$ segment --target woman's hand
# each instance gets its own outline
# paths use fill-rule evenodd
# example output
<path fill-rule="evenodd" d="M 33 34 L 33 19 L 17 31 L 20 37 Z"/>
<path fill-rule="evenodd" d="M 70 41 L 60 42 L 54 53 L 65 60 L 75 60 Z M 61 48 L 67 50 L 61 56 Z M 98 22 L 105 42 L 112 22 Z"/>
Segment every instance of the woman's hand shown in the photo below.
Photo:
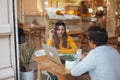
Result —
<path fill-rule="evenodd" d="M 54 34 L 54 29 L 50 29 L 49 32 L 49 38 L 52 39 Z"/>

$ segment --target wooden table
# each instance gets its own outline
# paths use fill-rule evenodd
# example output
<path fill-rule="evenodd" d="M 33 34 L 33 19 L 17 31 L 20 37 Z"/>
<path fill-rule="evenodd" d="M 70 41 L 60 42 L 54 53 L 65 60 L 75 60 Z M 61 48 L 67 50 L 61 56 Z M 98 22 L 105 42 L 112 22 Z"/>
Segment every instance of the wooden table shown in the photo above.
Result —
<path fill-rule="evenodd" d="M 118 37 L 111 37 L 113 38 L 109 38 L 107 43 L 109 44 L 107 45 L 110 45 L 114 47 L 120 52 L 120 42 L 118 41 Z"/>
<path fill-rule="evenodd" d="M 32 27 L 28 26 L 24 26 L 23 30 L 24 28 L 24 30 L 28 36 L 28 44 L 31 44 L 32 37 L 33 38 L 39 37 L 39 40 L 41 44 L 41 36 L 39 35 L 44 34 L 45 34 L 45 26 L 34 26 Z M 34 43 L 35 45 L 35 42 Z"/>
<path fill-rule="evenodd" d="M 68 69 L 55 63 L 47 58 L 47 56 L 44 56 L 36 57 L 34 55 L 33 60 L 36 61 L 38 64 L 38 80 L 41 80 L 41 72 L 42 70 L 46 70 L 51 73 L 57 76 L 58 80 L 66 80 L 66 77 L 69 73 L 70 75 L 70 69 Z M 69 79 L 72 80 L 74 79 Z"/>
<path fill-rule="evenodd" d="M 79 48 L 83 45 L 83 41 L 85 38 L 86 33 L 81 30 L 70 29 L 69 32 L 66 33 L 74 38 L 73 39 L 78 47 Z M 87 43 L 86 44 L 87 46 Z"/>
<path fill-rule="evenodd" d="M 69 35 L 75 37 L 73 36 L 78 36 L 78 35 L 83 33 L 83 31 L 81 30 L 77 30 L 71 29 L 66 33 Z"/>
<path fill-rule="evenodd" d="M 108 39 L 108 44 L 112 44 L 115 45 L 120 46 L 120 42 L 118 42 L 118 37 L 113 37 Z"/>

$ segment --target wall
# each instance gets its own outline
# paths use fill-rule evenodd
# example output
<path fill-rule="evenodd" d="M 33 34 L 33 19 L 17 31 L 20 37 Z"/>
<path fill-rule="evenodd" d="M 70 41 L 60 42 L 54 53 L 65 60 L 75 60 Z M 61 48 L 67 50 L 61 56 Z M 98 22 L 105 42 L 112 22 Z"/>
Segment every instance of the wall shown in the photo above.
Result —
<path fill-rule="evenodd" d="M 116 0 L 108 0 L 107 3 L 107 25 L 106 29 L 107 29 L 109 35 L 115 35 L 115 31 L 116 27 L 115 24 L 116 26 L 115 22 L 116 23 L 115 15 L 116 9 Z"/>
<path fill-rule="evenodd" d="M 23 0 L 24 2 L 24 9 L 23 7 L 25 15 L 29 15 L 27 14 L 32 15 L 36 15 L 34 14 L 38 13 L 37 4 L 37 0 Z"/>

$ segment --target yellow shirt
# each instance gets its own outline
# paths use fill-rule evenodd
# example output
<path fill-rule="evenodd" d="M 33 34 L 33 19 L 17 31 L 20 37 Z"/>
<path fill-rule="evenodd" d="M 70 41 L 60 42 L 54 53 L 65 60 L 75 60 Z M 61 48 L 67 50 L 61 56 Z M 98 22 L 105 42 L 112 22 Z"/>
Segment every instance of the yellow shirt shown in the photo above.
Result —
<path fill-rule="evenodd" d="M 68 36 L 67 41 L 67 48 L 64 48 L 62 45 L 62 40 L 60 41 L 59 50 L 58 48 L 59 53 L 66 54 L 75 54 L 77 49 L 77 47 L 75 43 L 72 38 L 73 37 Z M 47 45 L 50 46 L 54 47 L 54 40 L 49 38 L 47 40 Z M 70 46 L 70 50 L 69 48 Z"/>

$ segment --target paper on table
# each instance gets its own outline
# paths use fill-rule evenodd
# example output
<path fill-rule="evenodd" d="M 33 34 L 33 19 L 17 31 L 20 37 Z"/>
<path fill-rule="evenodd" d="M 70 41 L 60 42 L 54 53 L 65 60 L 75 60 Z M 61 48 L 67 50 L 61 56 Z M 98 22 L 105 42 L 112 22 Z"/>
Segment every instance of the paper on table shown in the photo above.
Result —
<path fill-rule="evenodd" d="M 34 54 L 36 57 L 37 55 L 37 57 L 46 55 L 44 49 L 39 49 L 41 50 L 37 50 Z"/>

